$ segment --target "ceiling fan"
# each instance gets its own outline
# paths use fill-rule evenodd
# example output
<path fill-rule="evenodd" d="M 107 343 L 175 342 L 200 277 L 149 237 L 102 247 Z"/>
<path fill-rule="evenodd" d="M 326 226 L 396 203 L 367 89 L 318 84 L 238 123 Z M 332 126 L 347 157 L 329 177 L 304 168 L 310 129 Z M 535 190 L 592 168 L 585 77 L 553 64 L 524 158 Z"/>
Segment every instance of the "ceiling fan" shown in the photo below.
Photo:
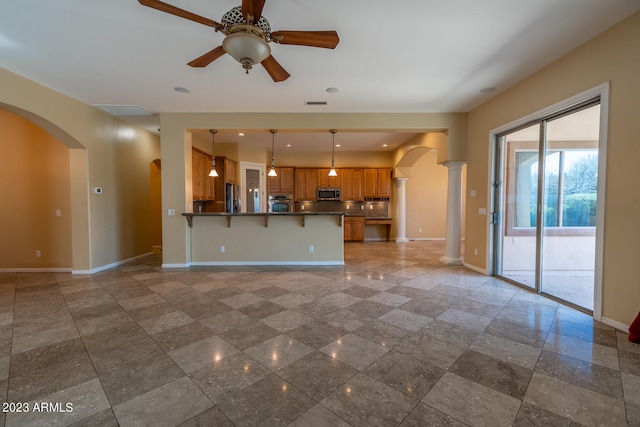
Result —
<path fill-rule="evenodd" d="M 260 63 L 266 70 L 274 81 L 278 82 L 286 80 L 290 75 L 271 55 L 270 42 L 282 44 L 296 45 L 334 49 L 340 41 L 336 31 L 272 31 L 269 22 L 261 14 L 266 0 L 242 0 L 242 5 L 234 8 L 224 14 L 220 23 L 157 0 L 138 0 L 140 4 L 211 27 L 225 35 L 222 45 L 187 63 L 192 67 L 205 67 L 226 53 L 230 54 L 248 72 L 255 64 Z"/>

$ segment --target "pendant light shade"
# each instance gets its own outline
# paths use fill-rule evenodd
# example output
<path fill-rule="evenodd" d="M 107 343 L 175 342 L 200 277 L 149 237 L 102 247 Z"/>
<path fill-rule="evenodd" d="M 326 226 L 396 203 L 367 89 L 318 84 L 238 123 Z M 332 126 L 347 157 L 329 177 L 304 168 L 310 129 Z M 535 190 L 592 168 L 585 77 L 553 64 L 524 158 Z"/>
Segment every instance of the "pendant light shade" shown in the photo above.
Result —
<path fill-rule="evenodd" d="M 328 174 L 328 176 L 337 176 L 337 172 L 335 168 L 335 155 L 334 157 L 335 151 L 335 133 L 338 131 L 335 129 L 331 129 L 330 131 L 332 134 L 333 140 L 332 151 L 332 155 L 331 168 Z"/>
<path fill-rule="evenodd" d="M 210 129 L 210 131 L 212 135 L 212 165 L 211 170 L 209 174 L 210 177 L 218 177 L 218 174 L 215 167 L 215 135 L 218 131 L 214 129 Z"/>
<path fill-rule="evenodd" d="M 275 139 L 275 135 L 278 131 L 275 129 L 270 129 L 270 131 L 272 135 L 272 150 L 271 167 L 268 173 L 268 176 L 275 177 L 278 175 L 274 166 L 274 151 Z"/>

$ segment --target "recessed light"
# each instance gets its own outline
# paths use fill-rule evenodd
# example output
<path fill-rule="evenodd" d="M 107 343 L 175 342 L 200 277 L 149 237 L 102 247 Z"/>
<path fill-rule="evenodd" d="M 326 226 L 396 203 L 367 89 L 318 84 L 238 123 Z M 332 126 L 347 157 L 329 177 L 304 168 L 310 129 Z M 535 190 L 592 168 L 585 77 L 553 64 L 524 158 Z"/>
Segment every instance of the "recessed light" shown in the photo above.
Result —
<path fill-rule="evenodd" d="M 341 145 L 340 144 L 336 144 L 336 147 L 341 147 Z"/>
<path fill-rule="evenodd" d="M 182 87 L 174 87 L 174 91 L 181 93 L 189 93 L 190 91 L 189 89 Z"/>
<path fill-rule="evenodd" d="M 246 135 L 242 132 L 240 132 L 239 131 L 238 136 L 244 136 Z"/>
<path fill-rule="evenodd" d="M 388 144 L 383 144 L 382 147 L 388 147 Z"/>
<path fill-rule="evenodd" d="M 487 87 L 482 89 L 478 92 L 485 94 L 483 93 L 490 93 L 496 90 L 496 87 Z"/>
<path fill-rule="evenodd" d="M 287 144 L 286 147 L 291 147 L 291 144 Z"/>
<path fill-rule="evenodd" d="M 330 87 L 326 89 L 326 92 L 329 93 L 334 94 L 339 92 L 339 89 L 334 87 Z"/>

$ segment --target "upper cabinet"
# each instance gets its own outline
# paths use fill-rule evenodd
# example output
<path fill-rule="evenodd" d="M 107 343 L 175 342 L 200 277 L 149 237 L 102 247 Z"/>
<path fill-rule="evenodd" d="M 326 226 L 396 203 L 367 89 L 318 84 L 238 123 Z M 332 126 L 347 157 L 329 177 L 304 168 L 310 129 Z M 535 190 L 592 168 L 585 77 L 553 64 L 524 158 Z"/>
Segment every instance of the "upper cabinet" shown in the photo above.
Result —
<path fill-rule="evenodd" d="M 268 193 L 288 193 L 293 194 L 294 190 L 294 184 L 295 180 L 294 175 L 294 167 L 278 167 L 274 170 L 276 170 L 277 176 L 273 177 L 271 176 L 267 176 L 267 189 Z"/>
<path fill-rule="evenodd" d="M 350 201 L 364 201 L 363 188 L 363 169 L 356 169 L 342 168 L 339 174 L 340 178 L 341 200 Z"/>
<path fill-rule="evenodd" d="M 387 168 L 380 168 L 376 169 L 364 169 L 364 199 L 386 199 L 391 197 L 391 169 Z"/>
<path fill-rule="evenodd" d="M 212 160 L 211 156 L 197 149 L 192 149 L 192 184 L 193 200 L 215 200 L 214 179 L 208 175 L 210 171 Z"/>
<path fill-rule="evenodd" d="M 295 168 L 295 201 L 315 201 L 317 197 L 318 179 L 318 170 L 310 168 Z"/>
<path fill-rule="evenodd" d="M 236 162 L 227 158 L 224 158 L 224 177 L 225 183 L 229 183 L 236 184 Z"/>
<path fill-rule="evenodd" d="M 321 168 L 316 170 L 318 176 L 317 180 L 318 184 L 318 188 L 327 188 L 334 187 L 336 188 L 341 186 L 340 177 L 341 173 L 343 169 L 336 169 L 337 176 L 328 176 L 330 169 L 328 168 Z"/>

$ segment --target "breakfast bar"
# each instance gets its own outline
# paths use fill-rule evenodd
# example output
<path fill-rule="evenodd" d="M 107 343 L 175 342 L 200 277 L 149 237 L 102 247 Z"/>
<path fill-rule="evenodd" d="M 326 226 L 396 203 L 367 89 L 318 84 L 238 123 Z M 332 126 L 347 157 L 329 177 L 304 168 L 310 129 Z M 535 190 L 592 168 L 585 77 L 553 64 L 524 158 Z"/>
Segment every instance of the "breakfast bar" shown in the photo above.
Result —
<path fill-rule="evenodd" d="M 190 250 L 190 265 L 344 265 L 343 234 L 343 212 L 293 212 L 291 213 L 182 213 L 187 222 Z"/>

